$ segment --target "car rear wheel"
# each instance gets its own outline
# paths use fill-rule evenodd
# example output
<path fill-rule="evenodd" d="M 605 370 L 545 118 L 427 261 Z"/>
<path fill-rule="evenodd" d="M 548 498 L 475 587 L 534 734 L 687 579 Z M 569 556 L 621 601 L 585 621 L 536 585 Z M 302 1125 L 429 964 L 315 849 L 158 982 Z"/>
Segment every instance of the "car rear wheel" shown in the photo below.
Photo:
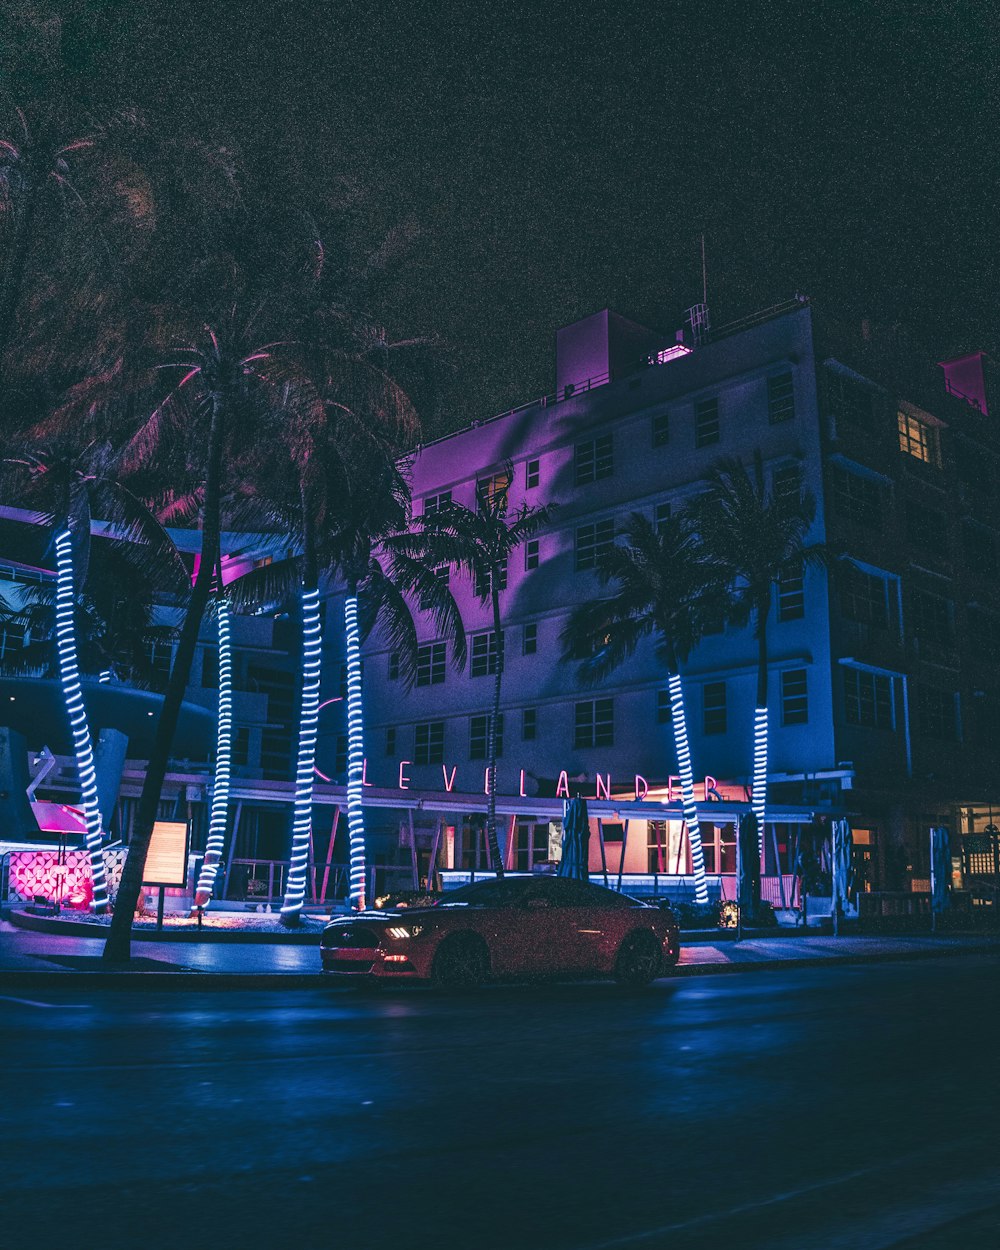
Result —
<path fill-rule="evenodd" d="M 444 940 L 436 953 L 432 968 L 432 979 L 435 985 L 447 989 L 464 989 L 473 988 L 484 983 L 488 977 L 489 963 L 488 952 L 483 942 L 472 934 L 458 934 Z"/>
<path fill-rule="evenodd" d="M 618 983 L 631 986 L 646 986 L 655 979 L 661 970 L 662 961 L 659 943 L 652 933 L 642 931 L 631 934 L 624 940 L 617 955 L 615 967 L 615 978 Z"/>

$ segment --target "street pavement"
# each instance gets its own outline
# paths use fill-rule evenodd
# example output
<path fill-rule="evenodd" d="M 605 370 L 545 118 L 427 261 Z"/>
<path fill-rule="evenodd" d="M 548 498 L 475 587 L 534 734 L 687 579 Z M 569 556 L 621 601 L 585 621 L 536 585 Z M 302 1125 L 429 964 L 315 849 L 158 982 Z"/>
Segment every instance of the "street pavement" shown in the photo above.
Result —
<path fill-rule="evenodd" d="M 702 935 L 683 939 L 678 974 L 739 971 L 761 966 L 916 958 L 1000 948 L 1000 938 L 977 935 L 905 936 L 893 937 L 805 935 L 754 937 L 742 941 Z M 133 940 L 132 952 L 138 971 L 208 973 L 265 978 L 292 975 L 319 975 L 318 926 L 315 945 L 290 945 L 282 943 L 180 942 L 144 938 Z M 0 974 L 65 973 L 94 970 L 103 949 L 103 939 L 32 932 L 0 922 Z"/>
<path fill-rule="evenodd" d="M 0 1183 L 6 1246 L 111 1248 L 303 1246 L 419 1250 L 623 1250 L 739 1246 L 741 1250 L 995 1250 L 1000 1241 L 1000 1166 L 997 1162 L 1000 955 L 967 953 L 960 957 L 794 967 L 779 963 L 729 976 L 690 975 L 630 993 L 608 984 L 497 987 L 454 999 L 403 986 L 372 995 L 353 987 L 214 991 L 207 976 L 178 993 L 144 977 L 141 987 L 102 992 L 95 983 L 59 974 L 28 990 L 0 984 L 0 1137 L 5 1147 Z M 172 949 L 169 958 L 192 960 L 196 953 Z"/>

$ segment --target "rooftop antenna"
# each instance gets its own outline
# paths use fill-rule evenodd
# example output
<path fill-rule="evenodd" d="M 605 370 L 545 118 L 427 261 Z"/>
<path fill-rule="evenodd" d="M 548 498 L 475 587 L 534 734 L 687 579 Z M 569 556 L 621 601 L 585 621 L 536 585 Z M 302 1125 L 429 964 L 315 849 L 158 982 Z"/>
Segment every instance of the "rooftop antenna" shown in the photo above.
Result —
<path fill-rule="evenodd" d="M 707 301 L 707 274 L 705 236 L 702 232 L 700 239 L 702 278 L 702 302 L 691 306 L 687 311 L 687 318 L 691 331 L 692 345 L 699 348 L 707 339 L 709 334 L 709 315 Z"/>

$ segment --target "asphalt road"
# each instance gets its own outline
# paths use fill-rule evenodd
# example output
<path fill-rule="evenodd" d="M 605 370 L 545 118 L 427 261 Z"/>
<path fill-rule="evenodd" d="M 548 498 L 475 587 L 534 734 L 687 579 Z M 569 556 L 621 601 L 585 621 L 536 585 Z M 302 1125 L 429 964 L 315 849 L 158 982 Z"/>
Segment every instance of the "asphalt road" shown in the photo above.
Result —
<path fill-rule="evenodd" d="M 969 958 L 688 978 L 629 994 L 605 985 L 500 988 L 453 1000 L 419 989 L 362 993 L 352 989 L 210 993 L 54 988 L 1 994 L 0 1201 L 5 1245 L 80 1247 L 449 1247 L 566 1250 L 739 1245 L 740 1250 L 996 1248 L 1000 1243 L 1000 960 Z"/>

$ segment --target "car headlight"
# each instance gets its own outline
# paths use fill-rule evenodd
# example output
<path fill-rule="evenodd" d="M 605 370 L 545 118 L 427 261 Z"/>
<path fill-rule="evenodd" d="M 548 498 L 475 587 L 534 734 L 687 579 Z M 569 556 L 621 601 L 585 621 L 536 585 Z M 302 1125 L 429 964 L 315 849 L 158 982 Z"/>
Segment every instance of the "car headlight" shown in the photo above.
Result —
<path fill-rule="evenodd" d="M 388 935 L 392 938 L 400 940 L 404 940 L 418 937 L 423 931 L 423 926 L 418 924 L 407 926 L 398 926 L 387 928 Z"/>

